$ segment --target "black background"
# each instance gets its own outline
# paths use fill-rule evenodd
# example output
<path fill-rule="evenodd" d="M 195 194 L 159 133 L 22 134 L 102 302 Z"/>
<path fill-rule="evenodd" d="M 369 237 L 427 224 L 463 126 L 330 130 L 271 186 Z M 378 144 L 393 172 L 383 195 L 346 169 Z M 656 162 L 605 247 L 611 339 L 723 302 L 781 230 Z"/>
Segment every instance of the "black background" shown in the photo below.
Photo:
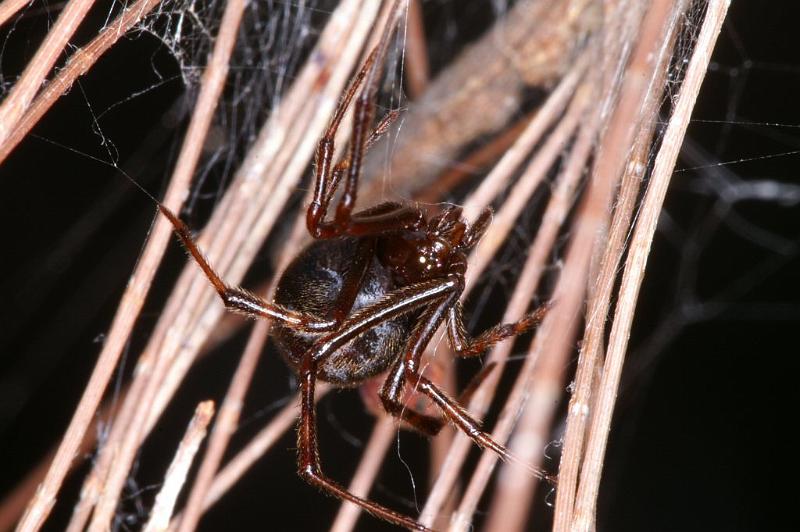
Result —
<path fill-rule="evenodd" d="M 786 487 L 798 468 L 791 431 L 796 421 L 797 335 L 800 310 L 798 199 L 781 192 L 771 201 L 721 202 L 719 191 L 701 191 L 715 171 L 748 182 L 770 180 L 796 186 L 800 154 L 759 158 L 798 150 L 800 75 L 795 2 L 734 2 L 695 111 L 695 118 L 729 123 L 692 123 L 688 135 L 693 148 L 704 151 L 705 164 L 753 158 L 757 160 L 675 174 L 649 263 L 609 447 L 599 511 L 599 530 L 783 530 L 789 528 L 798 490 Z M 103 117 L 103 133 L 114 142 L 122 167 L 155 194 L 161 191 L 181 128 L 174 116 L 183 87 L 178 79 L 161 83 L 157 74 L 174 77 L 175 67 L 168 53 L 150 38 L 124 40 L 57 104 L 0 169 L 4 234 L 0 276 L 0 454 L 3 458 L 0 490 L 7 493 L 60 437 L 79 398 L 154 213 L 152 204 L 112 169 L 85 154 L 104 158 L 88 109 L 104 109 L 157 82 L 158 88 L 120 105 Z M 294 441 L 289 433 L 203 521 L 203 529 L 324 530 L 338 504 L 314 492 L 294 475 Z M 128 486 L 122 529 L 137 529 L 158 486 L 180 432 L 198 399 L 222 396 L 236 360 L 223 354 L 240 350 L 243 339 L 237 338 L 197 365 L 137 462 L 136 483 Z M 331 477 L 347 479 L 369 433 L 370 419 L 354 394 L 342 393 L 321 402 L 323 452 Z M 246 441 L 292 389 L 291 378 L 275 357 L 261 361 L 234 446 Z M 2 55 L 3 84 L 10 83 L 39 40 L 45 17 L 30 16 L 19 22 Z M 168 286 L 185 261 L 174 245 L 135 331 L 130 353 L 138 353 L 155 321 Z M 374 497 L 413 513 L 408 472 L 396 453 L 387 463 Z M 425 442 L 414 435 L 400 436 L 402 456 L 411 471 L 425 470 Z M 47 528 L 57 531 L 64 524 L 80 485 L 72 476 Z M 427 27 L 434 32 L 452 12 L 441 2 L 426 2 Z M 487 15 L 485 5 L 461 15 L 464 34 L 478 34 L 469 24 Z M 705 227 L 711 231 L 694 257 L 685 248 Z M 359 522 L 363 531 L 387 528 L 366 517 Z M 415 474 L 422 501 L 425 478 Z M 684 159 L 678 167 L 698 167 L 697 161 Z M 191 217 L 202 221 L 203 201 Z M 780 125 L 744 126 L 737 121 Z M 255 267 L 270 268 L 266 256 Z M 130 360 L 120 378 L 130 375 Z M 551 510 L 540 502 L 545 517 Z M 80 467 L 87 471 L 91 456 Z"/>

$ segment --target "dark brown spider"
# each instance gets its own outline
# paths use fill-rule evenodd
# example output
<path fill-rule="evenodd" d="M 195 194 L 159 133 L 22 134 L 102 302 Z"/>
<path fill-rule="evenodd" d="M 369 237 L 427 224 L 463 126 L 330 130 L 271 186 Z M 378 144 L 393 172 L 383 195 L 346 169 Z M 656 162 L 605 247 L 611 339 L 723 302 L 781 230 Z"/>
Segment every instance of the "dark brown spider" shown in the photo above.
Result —
<path fill-rule="evenodd" d="M 463 407 L 420 373 L 420 357 L 437 329 L 445 323 L 452 348 L 461 357 L 477 356 L 495 343 L 533 328 L 544 315 L 544 307 L 515 323 L 495 326 L 476 338 L 470 338 L 464 326 L 459 298 L 464 288 L 468 251 L 474 247 L 489 225 L 492 212 L 487 208 L 471 226 L 461 218 L 461 208 L 450 206 L 429 220 L 418 207 L 389 202 L 353 213 L 362 159 L 367 148 L 388 126 L 397 114 L 392 112 L 370 131 L 374 118 L 375 77 L 387 38 L 386 34 L 351 83 L 315 153 L 316 176 L 313 199 L 307 210 L 307 227 L 314 241 L 294 259 L 280 278 L 272 304 L 241 288 L 228 286 L 209 265 L 183 222 L 163 205 L 158 208 L 170 220 L 182 242 L 218 292 L 227 308 L 254 318 L 273 319 L 275 337 L 284 360 L 298 373 L 301 393 L 301 413 L 298 432 L 298 473 L 303 479 L 331 495 L 355 503 L 379 518 L 413 530 L 429 530 L 411 518 L 351 493 L 323 474 L 318 451 L 314 403 L 315 380 L 321 379 L 339 387 L 353 387 L 388 369 L 389 373 L 378 395 L 386 411 L 427 435 L 436 435 L 447 419 L 482 447 L 490 448 L 506 460 L 513 456 L 485 432 Z M 354 121 L 347 158 L 333 166 L 334 136 L 360 85 L 365 86 L 354 102 Z M 403 402 L 406 385 L 427 396 L 444 416 L 437 417 L 415 411 Z M 324 219 L 342 178 L 345 184 L 332 221 Z"/>

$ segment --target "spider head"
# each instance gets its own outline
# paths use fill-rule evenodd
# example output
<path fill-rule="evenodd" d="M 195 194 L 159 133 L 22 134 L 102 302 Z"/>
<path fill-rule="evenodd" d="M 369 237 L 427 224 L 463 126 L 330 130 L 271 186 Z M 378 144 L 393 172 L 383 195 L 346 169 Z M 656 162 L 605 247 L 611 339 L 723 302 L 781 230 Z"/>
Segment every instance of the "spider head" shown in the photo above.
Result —
<path fill-rule="evenodd" d="M 405 284 L 443 276 L 453 271 L 453 264 L 457 263 L 461 265 L 465 264 L 465 255 L 476 243 L 487 227 L 492 213 L 487 209 L 471 227 L 461 218 L 462 208 L 454 206 L 448 206 L 439 214 L 431 219 L 422 230 L 386 238 L 382 242 L 380 255 L 384 263 L 391 268 L 397 278 Z"/>

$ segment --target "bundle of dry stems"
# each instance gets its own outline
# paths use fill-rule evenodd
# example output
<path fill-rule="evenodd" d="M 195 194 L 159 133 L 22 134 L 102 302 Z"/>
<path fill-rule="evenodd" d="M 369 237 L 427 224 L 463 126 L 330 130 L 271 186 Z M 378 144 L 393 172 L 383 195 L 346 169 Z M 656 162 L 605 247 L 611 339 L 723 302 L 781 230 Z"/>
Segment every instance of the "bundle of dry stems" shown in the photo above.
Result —
<path fill-rule="evenodd" d="M 693 3 L 688 0 L 600 0 L 518 1 L 492 29 L 434 80 L 428 80 L 419 2 L 412 0 L 395 11 L 392 2 L 342 0 L 328 19 L 315 48 L 252 145 L 198 242 L 226 281 L 239 283 L 293 191 L 306 176 L 313 150 L 354 70 L 383 30 L 398 15 L 406 16 L 408 90 L 415 101 L 404 120 L 404 136 L 392 148 L 391 190 L 405 197 L 436 198 L 460 180 L 430 162 L 463 157 L 464 149 L 479 138 L 497 138 L 465 161 L 494 161 L 490 170 L 462 204 L 468 221 L 508 189 L 488 233 L 471 258 L 466 297 L 508 235 L 532 195 L 543 186 L 551 187 L 548 203 L 505 311 L 493 321 L 513 322 L 529 309 L 565 223 L 571 224 L 551 297 L 554 303 L 530 345 L 491 435 L 533 466 L 540 465 L 559 401 L 571 381 L 563 444 L 553 518 L 554 530 L 591 530 L 614 402 L 638 293 L 658 215 L 686 126 L 728 4 L 723 0 Z M 137 452 L 222 317 L 224 308 L 196 265 L 187 263 L 144 351 L 137 358 L 137 368 L 77 501 L 59 501 L 59 490 L 78 453 L 94 447 L 92 427 L 171 235 L 169 223 L 158 217 L 123 296 L 83 396 L 57 450 L 3 502 L 1 528 L 40 529 L 55 503 L 75 505 L 69 530 L 103 530 L 112 525 L 120 495 Z M 297 402 L 290 402 L 234 459 L 221 463 L 270 325 L 256 322 L 225 397 L 216 410 L 211 402 L 200 404 L 168 471 L 146 526 L 148 530 L 193 530 L 202 516 L 297 419 Z M 462 434 L 448 434 L 431 442 L 435 478 L 418 521 L 436 529 L 467 530 L 496 465 L 500 470 L 485 519 L 485 530 L 522 530 L 528 524 L 531 497 L 540 484 L 523 467 L 500 463 L 494 453 L 485 450 L 473 471 L 462 470 L 471 441 Z M 4 160 L 57 99 L 137 22 L 160 2 L 141 0 L 130 5 L 86 46 L 72 52 L 62 69 L 52 70 L 93 1 L 68 1 L 46 38 L 0 106 L 0 160 Z M 163 204 L 178 213 L 189 191 L 223 87 L 246 1 L 228 0 Z M 367 495 L 398 426 L 393 418 L 379 417 L 349 488 Z M 508 126 L 526 86 L 548 90 L 540 106 L 514 126 Z M 468 409 L 479 418 L 491 404 L 501 371 L 494 371 L 471 400 Z M 279 264 L 285 264 L 306 238 L 300 215 Z M 345 503 L 332 526 L 336 530 L 352 530 L 360 510 Z M 28 0 L 0 2 L 0 25 L 7 23 Z M 484 359 L 503 368 L 512 347 L 508 343 L 495 347 Z M 387 181 L 376 178 L 360 200 L 385 194 Z M 685 42 L 689 32 L 693 46 L 680 50 L 685 62 L 674 62 L 677 41 Z M 661 131 L 655 127 L 666 106 L 669 120 Z M 184 508 L 174 508 L 180 491 L 189 493 Z M 464 479 L 464 489 L 450 501 L 457 480 Z M 210 425 L 204 453 L 194 455 Z M 196 469 L 191 485 L 183 485 L 190 468 Z M 577 356 L 577 374 L 564 374 Z"/>

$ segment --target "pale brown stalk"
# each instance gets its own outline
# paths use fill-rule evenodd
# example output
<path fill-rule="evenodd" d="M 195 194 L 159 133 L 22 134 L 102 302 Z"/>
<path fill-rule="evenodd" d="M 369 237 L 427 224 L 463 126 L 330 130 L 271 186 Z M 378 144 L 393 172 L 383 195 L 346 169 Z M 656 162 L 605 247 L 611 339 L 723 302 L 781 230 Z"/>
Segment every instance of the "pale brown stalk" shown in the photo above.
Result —
<path fill-rule="evenodd" d="M 499 135 L 470 153 L 447 170 L 434 182 L 430 186 L 415 192 L 414 196 L 416 200 L 422 203 L 433 203 L 439 201 L 457 185 L 462 183 L 467 179 L 478 174 L 481 170 L 490 169 L 492 164 L 496 163 L 511 148 L 534 118 L 538 112 L 534 111 L 521 118 Z"/>
<path fill-rule="evenodd" d="M 611 330 L 608 349 L 595 408 L 597 412 L 592 419 L 581 476 L 576 498 L 573 529 L 581 532 L 593 528 L 597 496 L 610 424 L 637 299 L 658 218 L 695 101 L 706 72 L 712 51 L 730 3 L 725 0 L 712 0 L 709 5 L 668 125 L 662 141 L 634 231 L 622 278 L 619 300 Z"/>
<path fill-rule="evenodd" d="M 203 510 L 205 511 L 220 499 L 271 447 L 287 430 L 294 426 L 299 415 L 299 396 L 295 396 L 287 407 L 275 416 L 266 427 L 259 432 L 246 446 L 219 471 L 209 489 L 203 504 Z M 317 402 L 325 396 L 332 388 L 328 385 L 323 383 L 317 387 L 315 398 Z M 177 520 L 181 516 L 176 516 Z"/>
<path fill-rule="evenodd" d="M 98 59 L 135 25 L 141 21 L 155 6 L 159 4 L 161 0 L 140 0 L 121 13 L 114 21 L 102 30 L 90 43 L 74 52 L 64 66 L 53 79 L 49 81 L 34 100 L 25 106 L 24 114 L 17 118 L 13 128 L 6 131 L 6 135 L 0 146 L 0 164 L 4 161 L 10 153 L 38 122 L 60 96 L 69 90 L 74 82 L 94 65 Z"/>
<path fill-rule="evenodd" d="M 243 397 L 249 385 L 258 355 L 262 350 L 268 334 L 269 328 L 266 323 L 259 323 L 255 328 L 248 343 L 247 350 L 240 363 L 223 405 L 231 405 L 221 425 L 216 427 L 209 446 L 209 450 L 205 457 L 180 524 L 180 530 L 193 530 L 204 509 L 203 504 L 231 435 L 236 425 Z M 295 222 L 293 231 L 280 261 L 279 271 L 283 270 L 292 259 L 294 250 L 301 248 L 303 242 L 307 237 L 304 214 L 300 211 Z M 395 4 L 387 4 L 381 17 L 382 22 L 377 27 L 395 23 L 394 18 L 398 15 Z M 343 136 L 337 138 L 337 144 L 341 147 L 345 145 L 350 129 L 346 125 L 342 129 Z M 270 295 L 274 289 L 275 279 L 266 292 Z M 376 30 L 373 39 L 382 33 Z M 310 202 L 310 194 L 304 203 Z"/>
<path fill-rule="evenodd" d="M 220 409 L 208 446 L 193 484 L 180 524 L 179 530 L 184 531 L 194 530 L 202 514 L 202 502 L 220 464 L 230 438 L 237 428 L 244 396 L 248 388 L 270 330 L 269 322 L 263 321 L 255 325 Z"/>
<path fill-rule="evenodd" d="M 71 0 L 65 6 L 55 23 L 15 84 L 0 106 L 0 145 L 4 144 L 20 118 L 26 111 L 43 84 L 46 76 L 64 50 L 70 39 L 94 2 L 94 0 Z"/>
<path fill-rule="evenodd" d="M 426 42 L 423 24 L 422 11 L 420 0 L 409 0 L 408 4 L 407 25 L 407 35 L 405 51 L 405 62 L 404 67 L 408 85 L 409 96 L 414 100 L 423 94 L 429 82 L 429 68 Z"/>
<path fill-rule="evenodd" d="M 202 441 L 205 437 L 208 426 L 214 414 L 214 401 L 204 401 L 198 405 L 166 474 L 165 479 L 157 496 L 149 519 L 143 530 L 147 532 L 158 532 L 166 529 L 174 509 L 176 500 L 185 482 L 190 467 Z"/>
<path fill-rule="evenodd" d="M 608 245 L 599 266 L 598 281 L 590 287 L 590 297 L 579 365 L 575 379 L 575 391 L 570 401 L 560 469 L 553 530 L 568 530 L 570 522 L 589 407 L 592 384 L 604 337 L 605 325 L 618 268 L 630 230 L 630 223 L 644 170 L 666 75 L 668 63 L 677 31 L 675 20 L 684 7 L 675 2 L 671 17 L 652 9 L 644 21 L 642 34 L 650 38 L 640 40 L 640 46 L 634 51 L 628 75 L 651 80 L 644 94 L 633 92 L 639 85 L 623 85 L 622 94 L 624 98 L 642 98 L 642 131 L 638 134 L 633 155 L 626 167 L 611 226 Z"/>
<path fill-rule="evenodd" d="M 30 0 L 3 0 L 0 4 L 0 27 L 2 27 L 5 23 L 25 6 L 30 3 Z"/>

